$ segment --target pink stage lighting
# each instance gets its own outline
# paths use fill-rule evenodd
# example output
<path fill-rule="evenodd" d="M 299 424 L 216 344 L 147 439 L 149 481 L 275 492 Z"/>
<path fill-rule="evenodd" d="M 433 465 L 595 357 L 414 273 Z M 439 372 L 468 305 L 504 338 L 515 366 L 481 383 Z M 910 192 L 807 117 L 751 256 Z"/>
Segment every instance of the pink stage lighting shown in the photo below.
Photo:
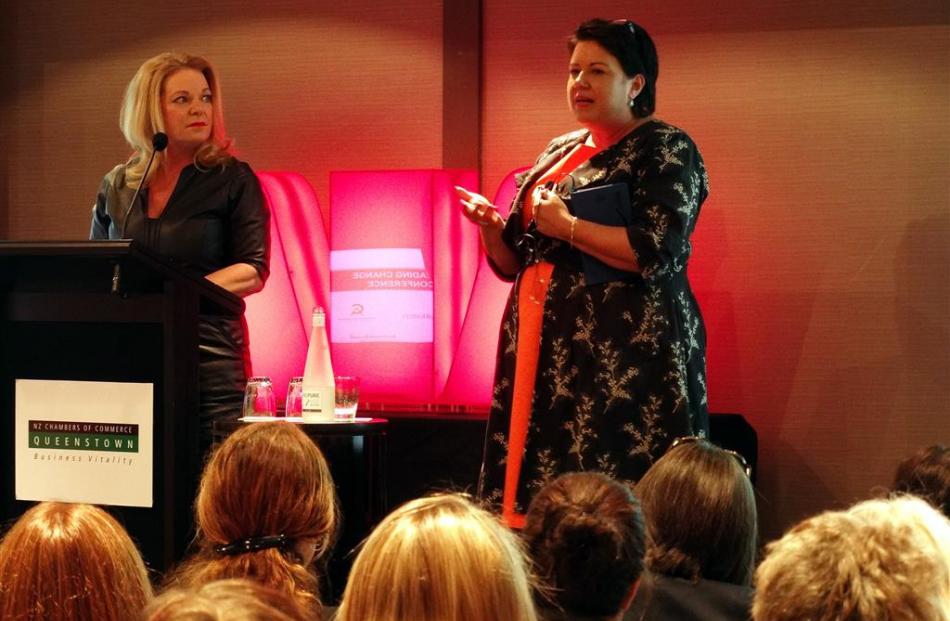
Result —
<path fill-rule="evenodd" d="M 293 375 L 302 375 L 309 334 L 311 311 L 316 304 L 327 308 L 329 301 L 329 244 L 318 201 L 309 183 L 299 174 L 280 172 L 260 172 L 258 176 L 270 210 L 270 233 L 271 241 L 270 276 L 263 291 L 246 298 L 246 319 L 248 326 L 251 361 L 254 373 L 271 377 L 278 403 L 283 402 L 289 380 Z"/>
<path fill-rule="evenodd" d="M 259 173 L 271 213 L 271 274 L 264 291 L 247 298 L 247 315 L 254 373 L 271 376 L 279 400 L 283 398 L 289 377 L 301 374 L 306 351 L 310 312 L 317 303 L 327 309 L 335 373 L 362 376 L 361 402 L 489 406 L 501 315 L 511 286 L 493 275 L 479 247 L 477 228 L 462 217 L 453 185 L 477 188 L 477 173 L 467 170 L 331 172 L 331 248 L 314 192 L 301 176 L 289 173 Z M 513 172 L 496 192 L 495 203 L 507 210 L 514 193 Z"/>

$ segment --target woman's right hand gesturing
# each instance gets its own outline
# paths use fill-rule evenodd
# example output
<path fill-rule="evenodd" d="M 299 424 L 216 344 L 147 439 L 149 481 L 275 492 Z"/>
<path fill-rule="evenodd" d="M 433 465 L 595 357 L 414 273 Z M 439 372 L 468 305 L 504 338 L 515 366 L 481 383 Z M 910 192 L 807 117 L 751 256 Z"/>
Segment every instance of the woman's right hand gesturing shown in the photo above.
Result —
<path fill-rule="evenodd" d="M 479 225 L 479 232 L 484 250 L 492 261 L 497 272 L 511 278 L 519 271 L 520 265 L 518 257 L 505 243 L 502 238 L 502 233 L 505 227 L 505 220 L 500 215 L 494 205 L 485 197 L 456 185 L 455 190 L 460 199 L 464 216 L 469 220 Z"/>
<path fill-rule="evenodd" d="M 453 186 L 460 199 L 463 213 L 467 219 L 481 226 L 499 230 L 503 229 L 505 224 L 504 219 L 498 214 L 497 210 L 487 198 L 477 193 L 472 192 L 459 186 Z"/>

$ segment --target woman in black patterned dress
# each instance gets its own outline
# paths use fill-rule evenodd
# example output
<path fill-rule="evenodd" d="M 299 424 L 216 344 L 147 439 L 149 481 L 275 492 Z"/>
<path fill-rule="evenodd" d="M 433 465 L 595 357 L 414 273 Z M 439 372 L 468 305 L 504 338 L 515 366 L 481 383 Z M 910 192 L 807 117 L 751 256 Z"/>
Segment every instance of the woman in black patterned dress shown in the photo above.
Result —
<path fill-rule="evenodd" d="M 709 184 L 698 148 L 684 132 L 653 117 L 658 67 L 655 47 L 647 32 L 631 21 L 591 20 L 580 25 L 569 41 L 570 59 L 567 93 L 571 110 L 584 129 L 554 139 L 520 181 L 508 219 L 504 221 L 486 198 L 459 188 L 465 216 L 479 225 L 483 245 L 498 276 L 515 282 L 502 323 L 493 399 L 478 494 L 485 500 L 499 505 L 508 524 L 519 527 L 532 494 L 562 472 L 595 470 L 629 483 L 637 481 L 677 436 L 707 434 L 708 422 L 705 370 L 705 328 L 686 275 L 691 235 Z M 621 227 L 574 216 L 572 192 L 620 183 L 628 189 L 631 209 Z M 582 253 L 620 271 L 604 283 L 587 283 Z"/>

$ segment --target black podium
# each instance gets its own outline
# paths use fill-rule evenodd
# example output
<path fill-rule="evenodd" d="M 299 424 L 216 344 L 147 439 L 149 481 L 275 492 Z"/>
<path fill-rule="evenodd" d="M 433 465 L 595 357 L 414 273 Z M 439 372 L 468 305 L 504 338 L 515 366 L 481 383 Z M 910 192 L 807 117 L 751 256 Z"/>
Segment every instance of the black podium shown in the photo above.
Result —
<path fill-rule="evenodd" d="M 203 279 L 184 274 L 171 263 L 127 240 L 78 242 L 0 242 L 0 521 L 9 522 L 34 504 L 16 500 L 14 463 L 15 379 L 33 379 L 153 383 L 153 504 L 151 508 L 105 507 L 122 522 L 139 545 L 149 566 L 162 571 L 181 557 L 192 530 L 191 512 L 200 465 L 198 450 L 198 315 L 241 316 L 245 306 L 241 299 Z M 106 475 L 100 484 L 110 485 Z"/>

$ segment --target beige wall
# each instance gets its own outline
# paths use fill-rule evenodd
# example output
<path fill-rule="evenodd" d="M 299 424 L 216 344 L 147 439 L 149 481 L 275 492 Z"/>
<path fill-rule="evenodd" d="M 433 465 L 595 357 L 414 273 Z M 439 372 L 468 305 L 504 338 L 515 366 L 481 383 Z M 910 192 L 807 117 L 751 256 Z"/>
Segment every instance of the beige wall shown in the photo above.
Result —
<path fill-rule="evenodd" d="M 5 70 L 3 83 L 13 82 L 13 95 L 2 99 L 6 157 L 7 200 L 0 204 L 8 212 L 6 231 L 0 223 L 0 237 L 47 239 L 83 237 L 88 234 L 90 210 L 101 176 L 129 154 L 117 125 L 119 104 L 126 85 L 144 59 L 165 50 L 186 51 L 210 58 L 222 77 L 227 124 L 242 157 L 258 170 L 294 170 L 307 176 L 326 209 L 330 169 L 440 167 L 442 155 L 442 5 L 436 0 L 415 0 L 385 3 L 368 0 L 340 2 L 265 2 L 230 0 L 208 4 L 170 0 L 126 13 L 116 11 L 122 4 L 102 1 L 8 2 L 0 11 L 16 23 L 11 39 L 14 64 Z"/>
<path fill-rule="evenodd" d="M 700 220 L 690 272 L 710 330 L 709 373 L 712 410 L 743 412 L 761 434 L 761 504 L 766 536 L 773 536 L 795 519 L 824 508 L 844 505 L 888 483 L 896 461 L 921 445 L 950 439 L 950 123 L 950 33 L 945 2 L 900 3 L 745 0 L 724 6 L 695 0 L 644 4 L 633 17 L 653 32 L 660 51 L 659 115 L 693 135 L 707 159 L 713 191 Z M 102 174 L 127 154 L 115 122 L 122 90 L 142 59 L 164 49 L 188 50 L 211 57 L 223 76 L 228 124 L 245 158 L 257 169 L 297 170 L 311 180 L 326 208 L 329 170 L 439 167 L 442 137 L 442 2 L 218 2 L 213 16 L 200 4 L 173 0 L 119 15 L 114 4 L 11 0 L 0 7 L 4 59 L 0 97 L 0 238 L 84 238 L 94 192 Z M 634 6 L 628 2 L 519 2 L 484 0 L 483 189 L 490 195 L 509 169 L 529 163 L 549 138 L 574 126 L 564 104 L 565 37 L 580 19 L 596 14 L 617 18 Z"/>
<path fill-rule="evenodd" d="M 483 178 L 492 191 L 509 168 L 530 161 L 550 137 L 574 127 L 566 108 L 564 84 L 567 56 L 563 41 L 580 20 L 596 14 L 637 19 L 654 34 L 660 57 L 658 116 L 687 130 L 699 144 L 709 169 L 712 191 L 699 221 L 690 273 L 709 328 L 709 382 L 711 411 L 743 413 L 760 433 L 761 507 L 765 537 L 773 537 L 799 517 L 827 508 L 843 506 L 890 483 L 896 462 L 922 445 L 950 440 L 950 310 L 950 38 L 946 5 L 872 2 L 818 3 L 765 2 L 726 7 L 686 0 L 644 8 L 642 15 L 626 14 L 628 2 L 595 2 L 591 6 L 559 1 L 528 5 L 489 0 L 486 8 Z"/>

